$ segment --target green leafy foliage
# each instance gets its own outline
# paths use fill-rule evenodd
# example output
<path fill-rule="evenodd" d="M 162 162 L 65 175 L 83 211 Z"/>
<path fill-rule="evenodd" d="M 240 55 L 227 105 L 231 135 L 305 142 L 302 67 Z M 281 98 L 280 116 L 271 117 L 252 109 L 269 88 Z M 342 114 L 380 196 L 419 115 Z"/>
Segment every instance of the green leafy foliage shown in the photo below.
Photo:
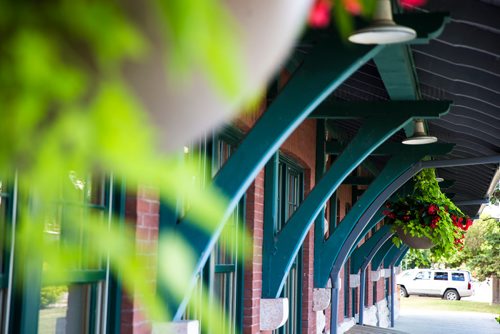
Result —
<path fill-rule="evenodd" d="M 2 104 L 0 159 L 0 175 L 17 175 L 19 197 L 16 248 L 16 265 L 29 267 L 27 274 L 34 273 L 43 266 L 43 284 L 63 284 L 71 280 L 71 271 L 83 257 L 90 268 L 98 267 L 102 259 L 109 256 L 111 269 L 122 277 L 124 288 L 144 305 L 148 318 L 166 321 L 169 317 L 166 307 L 156 294 L 148 264 L 135 253 L 135 236 L 132 230 L 119 224 L 116 218 L 108 218 L 92 213 L 83 213 L 75 209 L 66 209 L 66 233 L 79 235 L 89 242 L 83 247 L 72 238 L 55 243 L 54 236 L 61 234 L 61 228 L 55 220 L 54 203 L 61 201 L 61 186 L 64 190 L 64 201 L 80 203 L 79 192 L 67 190 L 69 174 L 83 175 L 112 172 L 114 179 L 125 180 L 130 192 L 135 193 L 139 184 L 158 187 L 165 202 L 175 208 L 178 198 L 190 198 L 189 216 L 198 226 L 211 234 L 222 218 L 226 205 L 224 197 L 211 185 L 201 188 L 192 182 L 193 177 L 199 177 L 195 161 L 183 162 L 177 155 L 165 156 L 156 151 L 155 134 L 144 108 L 124 82 L 121 71 L 126 62 L 141 61 L 152 47 L 145 35 L 119 3 L 106 1 L 61 1 L 55 2 L 0 2 L 0 100 Z M 203 69 L 222 93 L 230 98 L 243 88 L 240 82 L 244 76 L 239 70 L 238 46 L 226 14 L 217 0 L 207 1 L 159 1 L 154 4 L 162 6 L 160 21 L 167 27 L 174 59 L 183 59 L 187 69 Z M 176 270 L 160 268 L 170 288 L 179 293 L 187 293 L 187 286 L 178 287 L 169 275 L 186 282 L 194 271 L 194 264 L 185 250 L 189 248 L 187 240 L 178 240 L 169 247 L 170 254 L 176 254 L 175 263 L 183 263 L 182 277 Z M 56 293 L 47 289 L 47 300 Z M 200 308 L 209 305 L 205 297 Z M 222 312 L 215 307 L 209 312 Z M 159 243 L 169 238 L 163 235 Z M 201 36 L 200 44 L 193 43 Z M 165 71 L 172 71 L 167 65 Z"/>
<path fill-rule="evenodd" d="M 481 216 L 480 219 L 476 220 L 466 235 L 463 250 L 455 261 L 455 263 L 464 263 L 474 274 L 480 281 L 492 276 L 500 277 L 500 220 L 487 216 Z"/>
<path fill-rule="evenodd" d="M 405 256 L 402 262 L 405 270 L 409 269 L 418 268 L 430 268 L 432 264 L 430 250 L 411 249 Z"/>
<path fill-rule="evenodd" d="M 45 287 L 41 289 L 41 295 L 40 302 L 41 308 L 45 308 L 52 304 L 53 304 L 59 300 L 63 294 L 67 292 L 67 287 L 65 286 L 52 286 L 48 287 Z"/>
<path fill-rule="evenodd" d="M 434 169 L 425 169 L 418 174 L 413 178 L 414 184 L 412 193 L 393 202 L 387 203 L 387 208 L 384 212 L 389 222 L 395 227 L 399 227 L 407 234 L 417 237 L 425 237 L 430 239 L 435 246 L 431 250 L 431 255 L 433 260 L 437 261 L 441 258 L 449 257 L 461 249 L 465 232 L 472 225 L 472 220 L 464 216 L 460 209 L 455 206 L 453 202 L 442 193 L 437 182 Z M 397 235 L 393 238 L 393 242 L 399 247 L 402 242 Z"/>

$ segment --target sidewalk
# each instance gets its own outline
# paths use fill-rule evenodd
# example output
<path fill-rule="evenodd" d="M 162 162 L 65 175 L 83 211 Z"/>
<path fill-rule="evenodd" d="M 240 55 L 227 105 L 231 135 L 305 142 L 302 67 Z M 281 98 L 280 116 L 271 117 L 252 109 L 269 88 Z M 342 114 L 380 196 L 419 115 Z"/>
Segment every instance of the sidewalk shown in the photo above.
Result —
<path fill-rule="evenodd" d="M 500 326 L 495 319 L 497 315 L 488 313 L 466 312 L 441 311 L 417 309 L 402 309 L 399 318 L 396 320 L 394 329 L 406 332 L 410 334 L 432 334 L 436 333 L 463 334 L 500 334 Z"/>

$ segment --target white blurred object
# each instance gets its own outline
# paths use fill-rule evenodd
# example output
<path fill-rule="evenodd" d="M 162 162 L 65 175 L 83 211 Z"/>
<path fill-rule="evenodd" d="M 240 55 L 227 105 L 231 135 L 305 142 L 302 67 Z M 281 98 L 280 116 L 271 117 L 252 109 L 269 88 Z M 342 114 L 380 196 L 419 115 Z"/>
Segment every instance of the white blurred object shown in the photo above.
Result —
<path fill-rule="evenodd" d="M 146 34 L 153 42 L 154 48 L 145 62 L 130 64 L 126 67 L 124 73 L 136 95 L 151 114 L 152 122 L 159 131 L 159 148 L 165 151 L 181 150 L 186 143 L 191 142 L 207 132 L 229 120 L 239 111 L 241 100 L 245 94 L 255 93 L 262 88 L 286 58 L 303 26 L 313 0 L 279 0 L 269 1 L 223 0 L 238 27 L 234 27 L 238 40 L 242 45 L 245 66 L 242 70 L 246 77 L 246 91 L 234 100 L 229 101 L 223 97 L 201 71 L 194 69 L 190 78 L 184 78 L 179 82 L 174 81 L 166 75 L 165 64 L 168 54 L 161 33 L 161 28 L 156 26 L 152 9 L 141 2 L 128 1 L 129 10 Z"/>

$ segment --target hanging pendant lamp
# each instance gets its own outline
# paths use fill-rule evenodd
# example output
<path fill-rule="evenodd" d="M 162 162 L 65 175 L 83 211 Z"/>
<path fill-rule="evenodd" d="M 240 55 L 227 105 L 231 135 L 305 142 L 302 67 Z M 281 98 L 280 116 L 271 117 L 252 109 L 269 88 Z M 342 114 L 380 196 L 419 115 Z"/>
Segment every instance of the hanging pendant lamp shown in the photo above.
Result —
<path fill-rule="evenodd" d="M 414 29 L 405 26 L 397 25 L 393 20 L 390 0 L 376 0 L 377 3 L 372 23 L 367 27 L 356 31 L 351 34 L 348 39 L 353 43 L 360 44 L 388 44 L 405 42 L 413 39 L 416 37 L 416 33 Z"/>
<path fill-rule="evenodd" d="M 414 125 L 414 132 L 412 136 L 402 141 L 403 144 L 410 145 L 420 145 L 434 143 L 438 141 L 437 137 L 427 135 L 425 130 L 424 121 L 422 120 L 415 120 Z"/>

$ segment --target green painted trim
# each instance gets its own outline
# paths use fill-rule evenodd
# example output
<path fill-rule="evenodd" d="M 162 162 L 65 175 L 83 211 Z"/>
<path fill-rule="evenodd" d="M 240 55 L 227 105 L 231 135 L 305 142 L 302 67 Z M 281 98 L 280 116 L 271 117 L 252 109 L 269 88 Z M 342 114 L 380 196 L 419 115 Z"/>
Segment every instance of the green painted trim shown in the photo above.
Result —
<path fill-rule="evenodd" d="M 276 298 L 280 293 L 293 259 L 296 255 L 312 224 L 326 202 L 346 177 L 368 156 L 381 144 L 401 128 L 405 123 L 409 122 L 414 115 L 409 115 L 404 112 L 399 111 L 399 113 L 383 119 L 376 117 L 367 118 L 355 137 L 351 142 L 348 149 L 341 155 L 337 159 L 320 181 L 312 190 L 307 197 L 276 238 L 275 246 L 272 253 L 262 254 L 266 262 L 263 268 L 263 298 Z M 324 280 L 324 284 L 316 287 L 325 287 L 330 269 L 326 274 L 321 276 Z M 333 235 L 343 226 L 340 224 Z M 319 261 L 324 261 L 320 257 Z"/>
<path fill-rule="evenodd" d="M 390 226 L 384 225 L 379 230 L 360 246 L 353 251 L 351 257 L 351 266 L 350 270 L 351 274 L 357 274 L 360 270 L 363 264 L 368 258 L 369 255 L 372 250 L 377 244 L 382 239 L 390 232 Z"/>
<path fill-rule="evenodd" d="M 445 27 L 451 20 L 450 14 L 447 12 L 436 12 L 432 13 L 416 13 L 394 14 L 393 17 L 394 21 L 399 24 L 410 27 L 416 30 L 417 34 L 417 38 L 411 41 L 409 44 L 425 44 L 441 35 Z"/>
<path fill-rule="evenodd" d="M 196 283 L 196 276 L 202 269 L 221 232 L 226 221 L 230 216 L 240 199 L 263 167 L 280 146 L 316 107 L 336 88 L 361 66 L 381 50 L 384 46 L 355 46 L 342 43 L 336 35 L 320 34 L 314 47 L 308 55 L 301 66 L 293 75 L 288 83 L 240 144 L 238 149 L 231 157 L 215 177 L 214 184 L 230 199 L 225 213 L 219 225 L 211 233 L 207 234 L 195 224 L 189 222 L 189 213 L 184 221 L 175 226 L 178 232 L 193 244 L 197 260 L 190 284 L 193 288 Z M 182 303 L 175 314 L 174 320 L 181 316 L 186 303 Z"/>
<path fill-rule="evenodd" d="M 278 190 L 279 160 L 279 154 L 277 151 L 265 166 L 264 189 L 264 205 L 263 248 L 263 252 L 267 252 L 272 249 L 274 236 L 278 225 L 278 203 L 277 203 L 279 188 Z"/>
<path fill-rule="evenodd" d="M 397 247 L 393 244 L 392 240 L 387 240 L 384 244 L 375 255 L 373 258 L 371 262 L 372 268 L 372 270 L 377 270 L 383 262 L 383 261 L 385 257 L 391 249 Z"/>
<path fill-rule="evenodd" d="M 235 272 L 236 270 L 236 265 L 234 264 L 215 264 L 215 267 L 214 272 L 217 273 L 226 273 Z"/>
<path fill-rule="evenodd" d="M 315 181 L 315 185 L 321 179 L 326 171 L 326 165 L 325 144 L 326 120 L 317 120 L 316 125 L 316 158 Z M 325 216 L 325 208 L 323 207 L 320 212 L 318 216 L 314 225 L 315 227 L 314 234 L 315 240 L 314 245 L 321 244 L 323 241 L 325 233 L 325 226 L 324 222 Z M 328 228 L 332 228 L 331 227 L 330 221 Z M 335 208 L 337 203 L 334 203 Z M 331 220 L 331 217 L 328 218 Z"/>
<path fill-rule="evenodd" d="M 121 274 L 111 275 L 108 282 L 108 306 L 104 313 L 106 317 L 106 329 L 108 334 L 120 334 L 121 328 L 121 310 L 123 289 L 122 285 Z M 114 185 L 114 194 L 112 203 L 111 203 L 113 212 L 117 218 L 121 228 L 124 228 L 125 224 L 126 199 L 127 193 L 126 184 L 125 180 L 117 180 Z"/>
<path fill-rule="evenodd" d="M 387 119 L 404 113 L 408 117 L 415 117 L 427 119 L 437 119 L 448 112 L 452 103 L 451 101 L 414 101 L 410 100 L 406 101 L 373 101 L 347 102 L 331 101 L 327 100 L 318 107 L 309 117 L 313 119 L 355 119 L 359 118 L 363 119 L 379 115 L 382 118 Z M 389 146 L 392 144 L 386 144 Z"/>
<path fill-rule="evenodd" d="M 244 133 L 239 129 L 231 124 L 227 125 L 224 125 L 220 131 L 213 137 L 217 137 L 222 140 L 234 147 L 237 147 L 239 143 L 242 139 L 244 137 Z"/>
<path fill-rule="evenodd" d="M 42 286 L 62 285 L 69 284 L 87 284 L 105 280 L 106 278 L 106 270 L 74 270 L 76 271 L 71 271 L 67 273 L 69 279 L 62 281 L 52 281 L 48 282 L 42 279 Z M 44 271 L 41 276 L 45 276 L 48 273 Z"/>
<path fill-rule="evenodd" d="M 396 154 L 408 148 L 408 145 L 396 142 L 386 142 L 376 149 L 371 156 L 388 156 Z M 326 142 L 326 153 L 333 155 L 338 155 L 346 149 L 346 145 L 343 145 L 337 142 Z"/>
<path fill-rule="evenodd" d="M 349 176 L 351 177 L 347 177 L 343 182 L 343 184 L 352 185 L 369 185 L 375 179 L 372 177 L 365 177 L 353 176 Z"/>
<path fill-rule="evenodd" d="M 346 215 L 333 234 L 324 244 L 320 251 L 315 254 L 315 259 L 319 264 L 320 271 L 315 272 L 315 287 L 324 287 L 327 281 L 334 264 L 340 266 L 341 261 L 345 261 L 345 259 L 336 259 L 341 253 L 347 257 L 351 250 L 355 245 L 343 245 L 348 238 L 364 213 L 371 205 L 374 200 L 401 175 L 412 165 L 419 161 L 434 150 L 436 152 L 448 151 L 451 145 L 435 144 L 409 147 L 391 158 L 383 170 L 361 197 L 355 204 L 352 210 Z M 364 230 L 368 232 L 370 228 L 365 226 Z M 349 247 L 346 254 L 344 247 Z M 355 239 L 359 240 L 360 235 Z M 376 126 L 373 122 L 371 126 Z M 347 152 L 353 152 L 351 149 Z M 374 223 L 371 218 L 370 222 Z"/>
<path fill-rule="evenodd" d="M 396 257 L 399 256 L 400 252 L 405 246 L 403 245 L 399 248 L 395 246 L 393 247 L 389 250 L 384 258 L 383 263 L 383 268 L 385 269 L 389 269 L 391 266 Z"/>
<path fill-rule="evenodd" d="M 396 267 L 400 265 L 403 259 L 408 252 L 409 251 L 409 247 L 405 247 L 405 248 L 401 253 L 394 263 L 394 267 Z"/>
<path fill-rule="evenodd" d="M 450 188 L 455 184 L 456 180 L 445 180 L 441 182 L 440 181 L 439 185 L 441 189 L 445 189 Z"/>

